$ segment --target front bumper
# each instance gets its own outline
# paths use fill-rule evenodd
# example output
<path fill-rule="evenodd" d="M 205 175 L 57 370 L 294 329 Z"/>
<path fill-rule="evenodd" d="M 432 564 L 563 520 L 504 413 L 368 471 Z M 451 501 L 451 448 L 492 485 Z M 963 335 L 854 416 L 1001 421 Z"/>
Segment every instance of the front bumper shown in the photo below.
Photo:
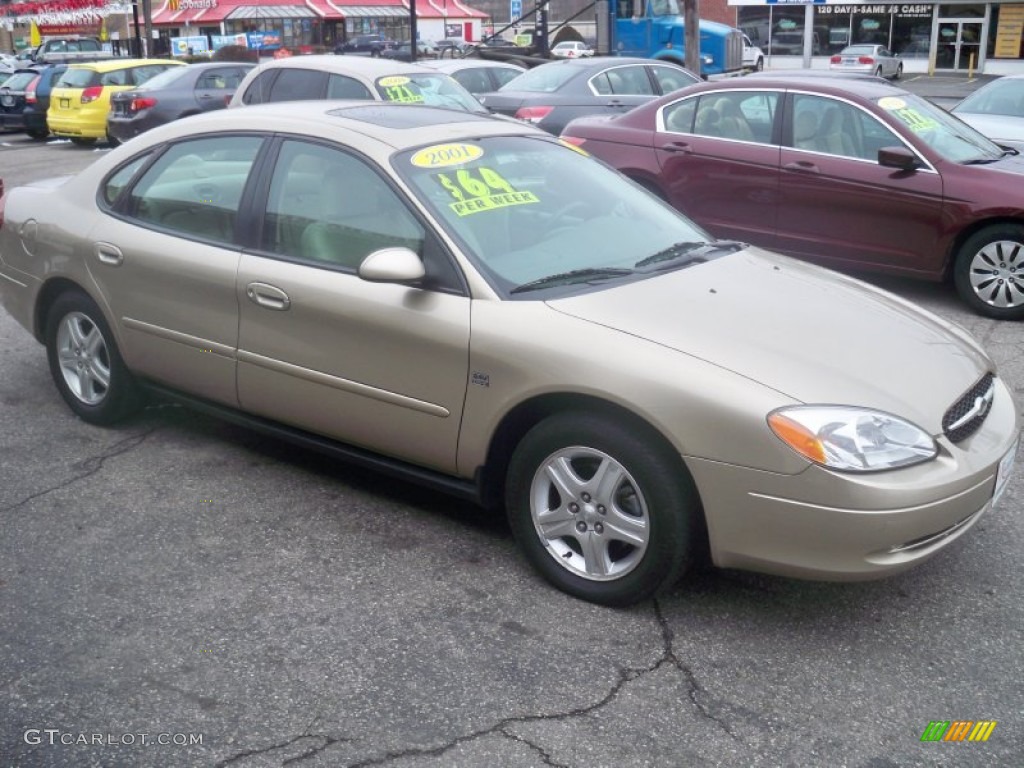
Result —
<path fill-rule="evenodd" d="M 998 466 L 1017 441 L 1019 426 L 1015 407 L 1005 385 L 998 380 L 996 398 L 984 425 L 976 434 L 956 446 L 941 438 L 939 457 L 927 463 L 903 469 L 865 474 L 838 473 L 815 465 L 796 475 L 783 475 L 684 456 L 700 492 L 707 521 L 712 557 L 716 565 L 794 577 L 830 580 L 857 580 L 883 577 L 909 568 L 935 555 L 970 529 L 992 506 Z"/>

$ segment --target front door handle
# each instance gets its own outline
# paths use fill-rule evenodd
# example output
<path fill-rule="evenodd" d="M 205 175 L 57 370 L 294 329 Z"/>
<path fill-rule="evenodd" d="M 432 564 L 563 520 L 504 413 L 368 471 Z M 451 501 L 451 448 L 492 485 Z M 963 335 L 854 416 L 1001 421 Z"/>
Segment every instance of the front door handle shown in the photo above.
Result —
<path fill-rule="evenodd" d="M 669 141 L 661 145 L 660 149 L 667 152 L 678 153 L 692 154 L 692 149 L 688 142 L 681 141 Z"/>
<path fill-rule="evenodd" d="M 287 294 L 282 290 L 274 286 L 268 284 L 257 282 L 252 282 L 247 285 L 246 292 L 247 297 L 252 301 L 262 307 L 275 310 L 282 311 L 288 310 L 290 306 L 290 300 Z"/>
<path fill-rule="evenodd" d="M 109 243 L 99 242 L 95 244 L 95 252 L 98 259 L 101 263 L 111 266 L 120 266 L 123 262 L 123 255 L 119 248 Z"/>
<path fill-rule="evenodd" d="M 811 173 L 820 173 L 820 169 L 815 163 L 807 161 L 797 161 L 784 164 L 783 169 L 787 170 Z"/>

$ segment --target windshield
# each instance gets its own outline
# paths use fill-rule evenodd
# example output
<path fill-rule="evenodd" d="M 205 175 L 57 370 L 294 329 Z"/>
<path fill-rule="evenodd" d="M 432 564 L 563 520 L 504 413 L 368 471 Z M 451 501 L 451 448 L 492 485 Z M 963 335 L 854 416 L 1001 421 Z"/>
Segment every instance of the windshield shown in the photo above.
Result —
<path fill-rule="evenodd" d="M 1024 78 L 1007 78 L 994 81 L 989 85 L 974 92 L 952 110 L 955 112 L 1002 115 L 1024 117 Z"/>
<path fill-rule="evenodd" d="M 415 104 L 482 113 L 488 112 L 473 95 L 447 74 L 437 73 L 412 73 L 403 75 L 394 75 L 378 78 L 375 83 L 376 90 L 384 101 Z"/>
<path fill-rule="evenodd" d="M 879 107 L 886 111 L 894 121 L 904 126 L 916 135 L 918 139 L 947 161 L 964 164 L 990 162 L 1003 156 L 1003 150 L 983 135 L 943 109 L 920 97 L 910 94 L 902 94 L 898 96 L 885 96 L 876 100 Z"/>
<path fill-rule="evenodd" d="M 490 283 L 504 296 L 529 299 L 573 292 L 618 281 L 642 279 L 663 271 L 685 267 L 722 255 L 699 248 L 712 238 L 665 203 L 586 154 L 553 138 L 536 136 L 504 136 L 432 146 L 396 155 L 392 162 L 398 173 L 415 189 L 449 233 L 454 236 Z"/>

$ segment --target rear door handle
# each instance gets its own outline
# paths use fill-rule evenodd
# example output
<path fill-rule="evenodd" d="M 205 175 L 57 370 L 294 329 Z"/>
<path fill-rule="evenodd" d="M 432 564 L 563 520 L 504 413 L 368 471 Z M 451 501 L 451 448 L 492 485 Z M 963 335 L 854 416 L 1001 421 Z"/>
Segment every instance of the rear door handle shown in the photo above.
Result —
<path fill-rule="evenodd" d="M 282 311 L 288 310 L 290 306 L 290 300 L 287 294 L 282 290 L 274 286 L 268 284 L 257 282 L 252 282 L 247 285 L 246 292 L 247 297 L 252 301 L 262 307 L 275 310 Z"/>
<path fill-rule="evenodd" d="M 783 169 L 787 170 L 811 173 L 820 173 L 820 169 L 815 163 L 807 161 L 795 161 L 783 165 Z"/>
<path fill-rule="evenodd" d="M 123 262 L 123 255 L 119 248 L 111 244 L 99 242 L 95 244 L 95 252 L 98 259 L 101 263 L 111 266 L 120 266 Z"/>

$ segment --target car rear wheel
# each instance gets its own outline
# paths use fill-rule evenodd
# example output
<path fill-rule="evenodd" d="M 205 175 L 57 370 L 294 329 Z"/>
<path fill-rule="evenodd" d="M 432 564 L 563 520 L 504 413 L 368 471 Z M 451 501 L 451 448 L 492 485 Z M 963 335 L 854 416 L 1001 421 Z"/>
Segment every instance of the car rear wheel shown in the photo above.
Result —
<path fill-rule="evenodd" d="M 695 523 L 700 513 L 695 490 L 681 462 L 655 437 L 605 416 L 582 413 L 565 413 L 545 419 L 530 430 L 516 448 L 509 466 L 506 499 L 511 527 L 527 559 L 552 584 L 571 595 L 600 604 L 622 606 L 639 602 L 673 585 L 691 561 Z"/>
<path fill-rule="evenodd" d="M 63 399 L 78 416 L 91 424 L 108 425 L 125 418 L 141 406 L 142 398 L 135 382 L 122 360 L 109 327 L 95 302 L 85 294 L 75 291 L 62 294 L 49 309 L 45 337 L 51 375 Z"/>
<path fill-rule="evenodd" d="M 902 76 L 903 71 L 903 67 L 902 63 L 898 65 L 893 80 L 899 80 Z"/>
<path fill-rule="evenodd" d="M 883 71 L 881 67 L 880 66 L 876 68 L 875 73 L 874 72 L 875 77 L 882 77 L 883 75 Z"/>
<path fill-rule="evenodd" d="M 954 279 L 958 292 L 967 304 L 978 313 L 998 319 L 1024 319 L 1024 226 L 1013 224 L 1001 224 L 987 227 L 976 233 L 967 240 L 959 251 L 954 268 Z"/>

